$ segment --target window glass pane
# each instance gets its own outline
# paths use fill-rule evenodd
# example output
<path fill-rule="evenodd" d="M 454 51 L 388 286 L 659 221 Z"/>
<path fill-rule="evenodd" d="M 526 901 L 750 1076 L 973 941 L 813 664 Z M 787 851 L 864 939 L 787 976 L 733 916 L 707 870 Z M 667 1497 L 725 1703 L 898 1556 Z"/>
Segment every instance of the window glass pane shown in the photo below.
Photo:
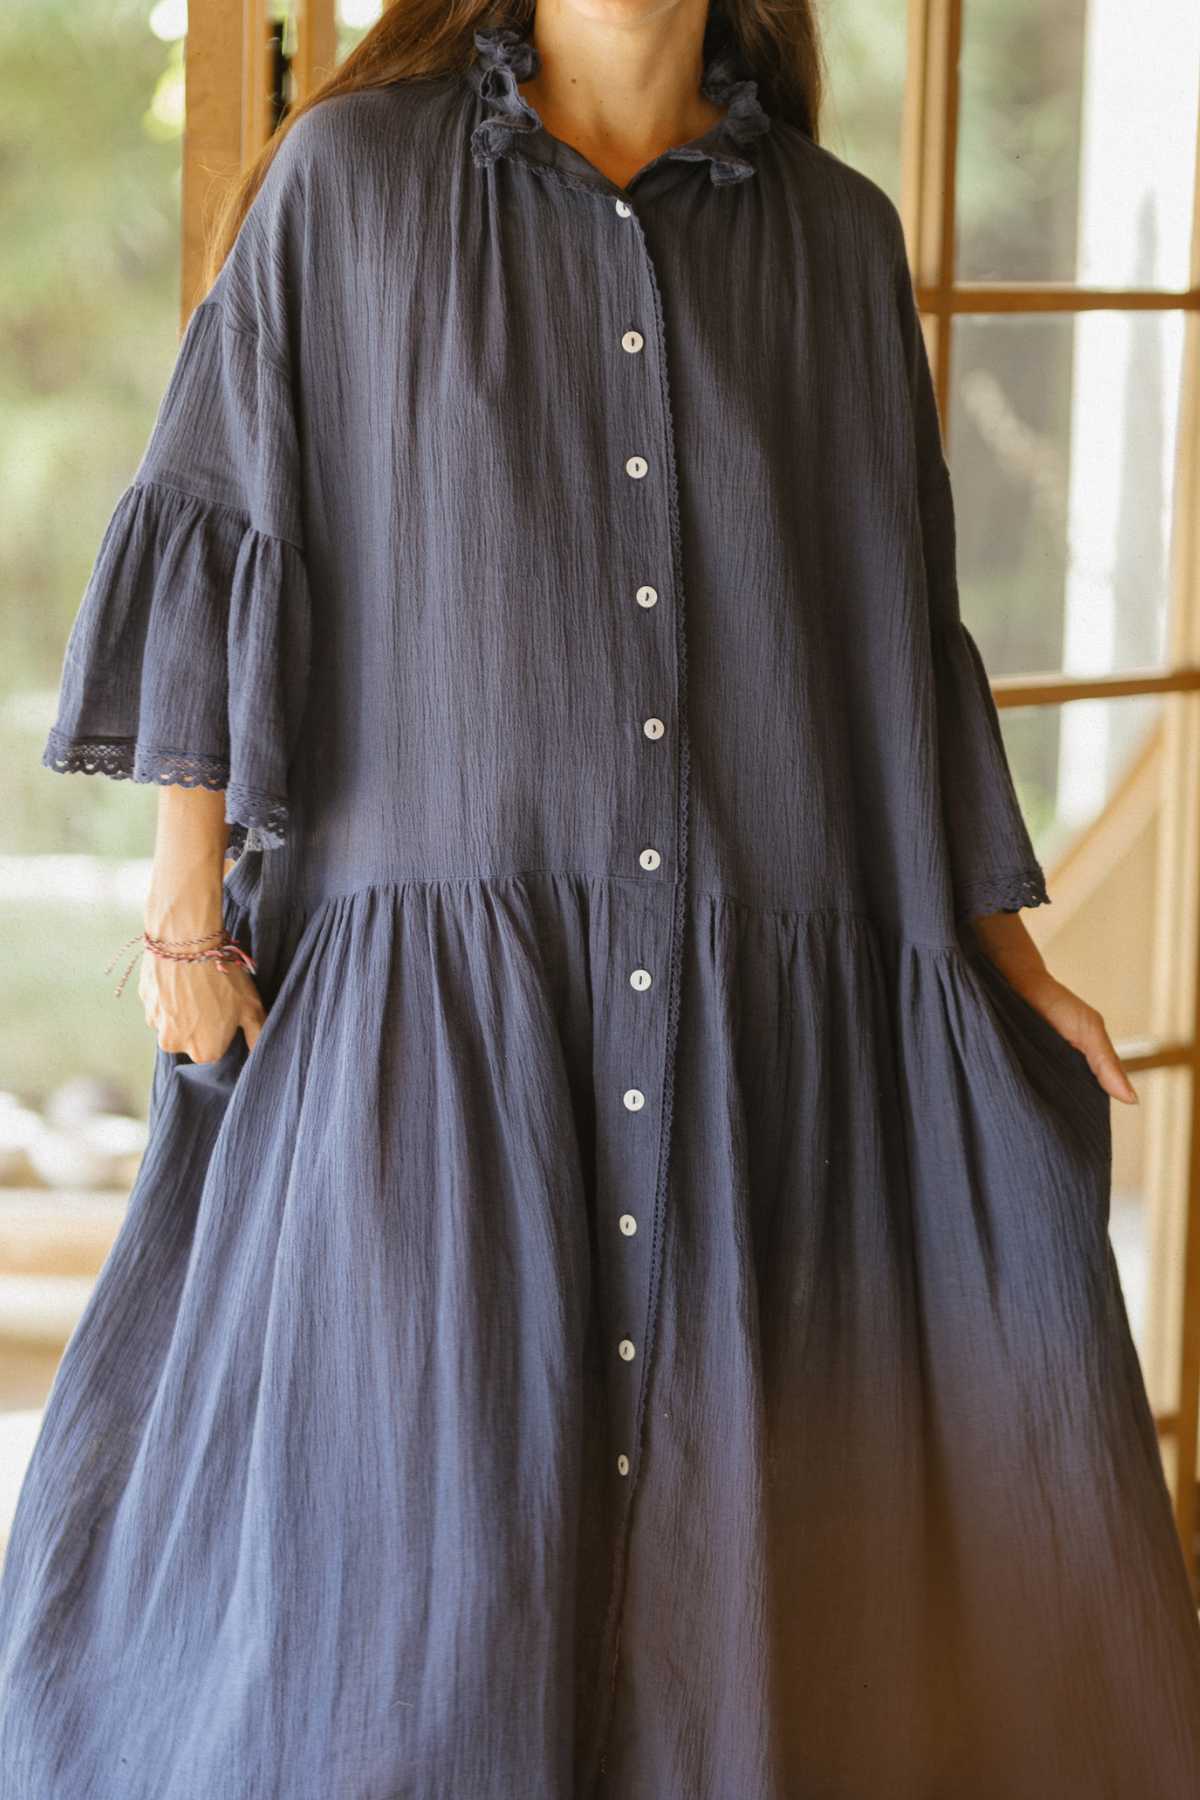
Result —
<path fill-rule="evenodd" d="M 1161 736 L 1168 697 L 1157 695 L 1069 703 L 1058 707 L 1002 708 L 1001 727 L 1022 805 L 1047 876 L 1052 904 L 1022 915 L 1055 975 L 1101 1011 L 1114 1043 L 1146 1039 L 1152 1029 L 1156 910 L 1158 895 L 1158 827 L 1162 798 Z"/>
<path fill-rule="evenodd" d="M 39 1106 L 55 1082 L 73 1073 L 106 1070 L 142 1105 L 152 1040 L 134 992 L 115 1002 L 103 965 L 140 924 L 141 901 L 127 889 L 111 902 L 99 898 L 98 872 L 149 854 L 157 796 L 150 786 L 46 772 L 39 761 L 54 707 L 66 639 L 108 518 L 141 455 L 179 346 L 180 184 L 183 111 L 183 6 L 96 7 L 81 0 L 57 0 L 55 5 L 0 9 L 0 161 L 5 173 L 5 231 L 0 237 L 0 390 L 6 430 L 0 434 L 0 555 L 7 603 L 0 611 L 0 939 L 12 948 L 0 977 L 0 1092 Z"/>
<path fill-rule="evenodd" d="M 382 0 L 337 0 L 336 13 L 337 39 L 337 51 L 339 63 L 352 50 L 382 14 Z"/>
<path fill-rule="evenodd" d="M 820 133 L 822 143 L 843 160 L 863 170 L 900 205 L 900 147 L 907 30 L 905 9 L 887 0 L 856 0 L 850 5 L 824 11 L 821 21 L 827 69 L 827 81 Z"/>
<path fill-rule="evenodd" d="M 966 315 L 955 320 L 948 452 L 955 488 L 962 601 L 992 675 L 1039 671 L 1095 674 L 1161 664 L 1165 652 L 1183 326 L 1182 312 L 1104 312 L 1070 315 Z"/>
<path fill-rule="evenodd" d="M 4 1006 L 0 1007 L 0 1107 L 6 1091 L 29 1103 L 52 1107 L 57 1088 L 79 1077 L 100 1083 L 116 1107 L 144 1117 L 156 1046 L 137 995 L 138 967 L 135 963 L 118 1001 L 113 992 L 138 946 L 131 943 L 106 974 L 106 967 L 142 926 L 143 904 L 151 867 L 148 858 L 121 859 L 69 854 L 5 858 L 0 906 L 0 936 L 6 945 L 19 946 L 19 953 L 5 958 Z M 131 802 L 145 791 L 153 805 L 156 790 L 99 776 L 57 775 L 41 770 L 45 780 L 73 784 L 80 809 L 103 781 Z M 16 1175 L 23 1181 L 37 1177 L 37 1170 L 17 1168 Z M 154 830 L 152 818 L 146 832 L 148 843 Z"/>
<path fill-rule="evenodd" d="M 1175 0 L 1071 0 L 1049 7 L 1041 0 L 964 0 L 957 203 L 958 279 L 963 280 L 1048 280 L 1109 286 L 1182 287 L 1187 286 L 1200 74 L 1200 7 Z"/>
<path fill-rule="evenodd" d="M 0 963 L 0 1544 L 5 1536 L 49 1383 L 116 1229 L 140 1151 L 154 1045 L 131 979 L 119 1004 L 112 993 L 124 962 L 104 973 L 115 950 L 139 928 L 157 795 L 148 786 L 46 772 L 39 761 L 52 716 L 66 638 L 107 521 L 141 456 L 179 346 L 184 0 L 98 6 L 87 0 L 26 1 L 0 8 L 0 165 L 4 173 L 4 232 L 0 236 L 0 550 L 5 603 L 0 612 L 0 939 L 7 953 Z"/>

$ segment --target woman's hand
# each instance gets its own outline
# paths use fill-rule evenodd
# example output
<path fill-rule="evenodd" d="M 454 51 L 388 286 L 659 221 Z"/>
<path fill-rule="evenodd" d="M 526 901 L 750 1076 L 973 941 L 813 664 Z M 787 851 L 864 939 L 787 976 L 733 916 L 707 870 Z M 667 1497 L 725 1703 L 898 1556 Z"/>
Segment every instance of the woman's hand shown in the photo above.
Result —
<path fill-rule="evenodd" d="M 223 791 L 167 785 L 161 787 L 153 866 L 145 911 L 145 929 L 151 936 L 172 940 L 214 939 L 223 927 L 223 866 L 228 837 Z M 193 1062 L 206 1063 L 221 1058 L 240 1025 L 249 1050 L 254 1046 L 266 1014 L 252 974 L 239 964 L 166 959 L 146 950 L 140 964 L 138 989 L 147 1022 L 164 1051 L 185 1053 Z"/>
<path fill-rule="evenodd" d="M 1012 987 L 1086 1058 L 1095 1077 L 1110 1096 L 1125 1103 L 1138 1104 L 1138 1098 L 1111 1041 L 1100 1012 L 1061 983 L 1049 971 L 1018 913 L 1002 913 L 974 918 L 971 923 L 980 946 Z"/>
<path fill-rule="evenodd" d="M 233 964 L 219 966 L 211 962 L 177 962 L 146 953 L 140 966 L 139 991 L 147 1023 L 156 1033 L 159 1045 L 164 1051 L 185 1052 L 193 1062 L 206 1063 L 218 1060 L 228 1048 L 240 1025 L 249 1049 L 253 1048 L 266 1013 L 250 971 Z M 195 931 L 171 931 L 153 935 L 196 937 Z"/>

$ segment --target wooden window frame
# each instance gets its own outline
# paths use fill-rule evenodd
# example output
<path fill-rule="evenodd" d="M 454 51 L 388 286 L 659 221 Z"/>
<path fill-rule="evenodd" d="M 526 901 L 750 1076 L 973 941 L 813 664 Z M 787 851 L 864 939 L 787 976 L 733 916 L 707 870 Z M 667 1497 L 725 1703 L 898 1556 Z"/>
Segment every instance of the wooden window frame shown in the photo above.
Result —
<path fill-rule="evenodd" d="M 900 208 L 943 428 L 948 443 L 953 320 L 966 315 L 1078 314 L 1090 310 L 1182 312 L 1184 319 L 1181 409 L 1173 499 L 1169 642 L 1165 667 L 1086 677 L 1036 672 L 995 679 L 991 685 L 998 708 L 1056 706 L 1078 700 L 1152 694 L 1171 696 L 1165 703 L 1151 1038 L 1119 1051 L 1129 1073 L 1171 1068 L 1187 1071 L 1186 1092 L 1158 1093 L 1146 1121 L 1154 1205 L 1164 1214 L 1165 1240 L 1177 1249 L 1179 1287 L 1165 1298 L 1171 1315 L 1177 1408 L 1155 1419 L 1194 1592 L 1200 1593 L 1196 1554 L 1198 1436 L 1200 1432 L 1200 1109 L 1195 1099 L 1200 1081 L 1200 639 L 1200 133 L 1193 150 L 1197 168 L 1187 289 L 1088 288 L 1067 283 L 986 283 L 956 281 L 956 208 L 963 0 L 908 0 L 908 49 L 902 127 Z"/>
<path fill-rule="evenodd" d="M 281 18 L 287 18 L 293 41 L 289 70 L 297 99 L 312 91 L 334 68 L 337 55 L 336 0 L 207 0 L 190 8 L 185 51 L 186 124 L 182 160 L 181 329 L 202 296 L 205 233 L 213 205 L 222 188 L 265 146 L 273 128 L 271 40 Z"/>

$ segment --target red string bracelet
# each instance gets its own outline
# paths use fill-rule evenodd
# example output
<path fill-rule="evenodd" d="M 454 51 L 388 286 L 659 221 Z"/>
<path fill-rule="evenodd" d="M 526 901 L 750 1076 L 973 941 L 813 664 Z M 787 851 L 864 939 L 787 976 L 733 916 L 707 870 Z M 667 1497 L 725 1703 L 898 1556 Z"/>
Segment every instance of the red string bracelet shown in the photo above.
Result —
<path fill-rule="evenodd" d="M 206 944 L 207 939 L 203 937 L 189 940 L 171 940 L 156 938 L 144 931 L 131 938 L 117 950 L 104 971 L 109 973 L 123 950 L 134 944 L 141 946 L 131 959 L 114 992 L 118 998 L 140 955 L 147 951 L 166 960 L 213 962 L 223 972 L 227 964 L 239 964 L 255 974 L 256 964 L 252 956 L 240 946 L 226 929 L 206 935 L 215 940 L 202 949 L 188 951 L 184 947 Z"/>

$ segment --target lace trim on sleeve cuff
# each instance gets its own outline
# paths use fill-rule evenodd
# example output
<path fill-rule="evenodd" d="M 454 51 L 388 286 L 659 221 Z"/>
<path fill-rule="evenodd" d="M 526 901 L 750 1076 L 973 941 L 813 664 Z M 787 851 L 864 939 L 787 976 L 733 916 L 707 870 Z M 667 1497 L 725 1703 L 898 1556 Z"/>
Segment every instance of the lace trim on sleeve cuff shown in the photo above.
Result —
<path fill-rule="evenodd" d="M 229 760 L 217 756 L 175 751 L 153 751 L 142 748 L 134 738 L 71 737 L 51 728 L 41 759 L 43 766 L 61 773 L 102 774 L 112 779 L 128 779 L 138 782 L 201 788 L 226 792 L 226 818 L 231 827 L 228 848 L 235 857 L 245 848 L 280 848 L 285 841 L 289 809 L 284 801 L 231 781 Z"/>
<path fill-rule="evenodd" d="M 973 918 L 1003 912 L 1013 912 L 1051 903 L 1043 870 L 1036 863 L 1027 867 L 981 873 L 959 883 L 956 898 L 956 909 L 959 921 L 968 922 Z"/>

